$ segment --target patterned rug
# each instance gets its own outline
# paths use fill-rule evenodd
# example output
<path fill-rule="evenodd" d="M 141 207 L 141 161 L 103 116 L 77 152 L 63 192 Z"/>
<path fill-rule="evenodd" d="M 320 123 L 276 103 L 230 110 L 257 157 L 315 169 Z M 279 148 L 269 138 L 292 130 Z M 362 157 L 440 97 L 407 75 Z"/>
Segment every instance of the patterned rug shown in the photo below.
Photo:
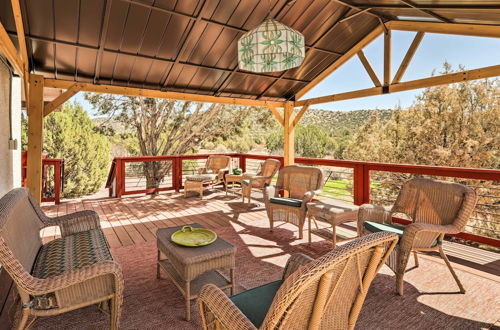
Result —
<path fill-rule="evenodd" d="M 405 278 L 405 294 L 402 298 L 394 293 L 395 281 L 392 272 L 384 267 L 382 271 L 374 280 L 357 323 L 357 329 L 490 329 L 500 316 L 500 283 L 463 271 L 456 271 L 468 291 L 465 295 L 457 294 L 458 290 L 451 276 L 443 264 L 425 258 L 420 258 L 420 267 L 408 272 Z M 122 265 L 125 279 L 125 298 L 121 324 L 121 329 L 200 329 L 200 322 L 196 306 L 193 302 L 192 322 L 184 322 L 184 301 L 174 284 L 167 279 L 156 280 L 156 242 L 148 242 L 143 244 L 112 249 L 113 257 Z M 250 225 L 238 222 L 217 231 L 218 235 L 237 247 L 237 273 L 238 291 L 254 287 L 280 278 L 283 267 L 290 254 L 298 252 L 317 257 L 327 252 L 331 246 L 328 242 L 318 241 L 310 245 L 303 240 L 295 240 L 295 227 L 287 225 L 281 226 L 272 233 L 268 231 L 266 223 L 259 223 L 255 221 Z M 93 306 L 58 316 L 38 319 L 32 329 L 109 329 L 108 317 Z"/>

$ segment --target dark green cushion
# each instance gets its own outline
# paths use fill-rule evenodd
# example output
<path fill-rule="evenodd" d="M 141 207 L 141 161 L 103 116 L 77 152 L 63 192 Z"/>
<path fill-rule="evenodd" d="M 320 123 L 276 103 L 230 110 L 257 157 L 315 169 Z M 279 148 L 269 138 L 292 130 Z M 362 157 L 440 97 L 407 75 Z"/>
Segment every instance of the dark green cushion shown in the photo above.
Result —
<path fill-rule="evenodd" d="M 251 289 L 230 297 L 231 300 L 250 321 L 258 328 L 260 327 L 271 305 L 276 293 L 284 281 L 280 280 L 268 284 Z"/>
<path fill-rule="evenodd" d="M 301 207 L 302 203 L 302 200 L 293 198 L 271 197 L 269 200 L 271 203 L 284 205 L 296 207 Z"/>
<path fill-rule="evenodd" d="M 366 230 L 367 230 L 373 233 L 376 232 L 381 232 L 383 231 L 395 233 L 400 237 L 402 237 L 404 232 L 405 226 L 398 224 L 384 224 L 368 221 L 367 221 L 363 223 L 363 224 Z"/>

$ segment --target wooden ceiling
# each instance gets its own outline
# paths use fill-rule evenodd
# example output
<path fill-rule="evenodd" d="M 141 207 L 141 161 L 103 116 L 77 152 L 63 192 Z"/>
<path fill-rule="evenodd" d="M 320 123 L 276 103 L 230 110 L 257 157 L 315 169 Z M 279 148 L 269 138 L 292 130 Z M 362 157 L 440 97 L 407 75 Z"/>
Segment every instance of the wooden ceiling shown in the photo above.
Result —
<path fill-rule="evenodd" d="M 294 100 L 297 93 L 317 77 L 381 24 L 390 20 L 404 20 L 461 24 L 500 25 L 500 1 L 418 0 L 353 0 L 349 1 L 331 0 L 196 0 L 21 0 L 21 7 L 27 44 L 30 70 L 48 78 L 98 84 L 133 87 L 157 90 L 265 100 Z M 300 67 L 282 72 L 267 74 L 259 74 L 239 70 L 237 63 L 237 40 L 246 31 L 255 27 L 269 15 L 302 32 L 306 41 L 306 58 Z M 15 43 L 17 39 L 14 19 L 9 1 L 0 1 L 0 20 Z"/>

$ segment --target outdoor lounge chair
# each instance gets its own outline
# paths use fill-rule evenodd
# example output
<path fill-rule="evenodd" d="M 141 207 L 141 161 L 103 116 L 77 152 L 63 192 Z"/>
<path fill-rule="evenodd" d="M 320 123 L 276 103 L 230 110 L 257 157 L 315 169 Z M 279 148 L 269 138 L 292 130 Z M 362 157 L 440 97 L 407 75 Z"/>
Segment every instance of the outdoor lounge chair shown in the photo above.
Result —
<path fill-rule="evenodd" d="M 188 191 L 195 191 L 199 193 L 201 198 L 203 198 L 203 193 L 205 186 L 213 186 L 220 183 L 224 181 L 224 176 L 227 171 L 229 171 L 231 163 L 231 157 L 222 155 L 210 155 L 207 160 L 204 168 L 198 168 L 198 175 L 193 175 L 187 176 L 184 185 L 184 193 L 186 198 Z"/>
<path fill-rule="evenodd" d="M 118 329 L 123 299 L 123 278 L 120 266 L 113 261 L 104 234 L 100 228 L 99 218 L 94 211 L 82 211 L 58 217 L 50 218 L 44 214 L 26 189 L 20 188 L 13 190 L 0 199 L 0 262 L 15 283 L 22 302 L 22 314 L 17 328 L 24 329 L 30 316 L 52 316 L 76 309 L 100 303 L 111 302 L 111 329 Z M 61 237 L 42 245 L 40 230 L 49 226 L 60 226 Z"/>
<path fill-rule="evenodd" d="M 466 224 L 476 204 L 476 194 L 474 190 L 461 184 L 422 178 L 418 178 L 407 181 L 403 186 L 395 203 L 389 211 L 384 207 L 367 204 L 361 206 L 358 213 L 358 231 L 359 235 L 382 231 L 389 231 L 398 234 L 400 238 L 399 243 L 388 261 L 388 266 L 395 272 L 397 292 L 403 296 L 403 278 L 411 252 L 413 251 L 416 267 L 418 267 L 418 259 L 416 251 L 439 251 L 440 256 L 445 262 L 460 289 L 460 293 L 465 293 L 465 289 L 458 278 L 442 248 L 442 241 L 445 234 L 455 234 L 461 232 Z M 406 226 L 392 223 L 392 216 L 399 213 L 410 217 L 412 223 Z"/>
<path fill-rule="evenodd" d="M 275 221 L 283 221 L 291 223 L 299 227 L 299 239 L 303 238 L 303 229 L 306 217 L 306 204 L 311 201 L 315 194 L 321 192 L 323 185 L 323 176 L 322 172 L 319 168 L 306 166 L 290 165 L 279 170 L 277 182 L 275 186 L 266 187 L 264 191 L 264 200 L 270 224 L 271 232 L 273 229 Z M 279 196 L 282 191 L 285 196 Z"/>
<path fill-rule="evenodd" d="M 314 260 L 302 254 L 295 254 L 290 257 L 286 266 L 281 280 L 245 291 L 229 298 L 215 285 L 209 284 L 203 288 L 198 299 L 198 305 L 204 330 L 226 329 L 231 330 L 256 329 L 292 329 L 296 330 L 309 329 L 353 329 L 371 283 L 373 279 L 397 243 L 397 235 L 393 233 L 375 233 L 345 244 Z"/>
<path fill-rule="evenodd" d="M 243 174 L 242 183 L 242 201 L 245 202 L 245 196 L 248 200 L 249 204 L 251 201 L 251 193 L 252 189 L 261 189 L 261 190 L 270 185 L 272 179 L 275 175 L 279 169 L 281 165 L 281 161 L 274 159 L 270 158 L 265 160 L 262 164 L 260 171 L 254 175 L 246 173 Z"/>

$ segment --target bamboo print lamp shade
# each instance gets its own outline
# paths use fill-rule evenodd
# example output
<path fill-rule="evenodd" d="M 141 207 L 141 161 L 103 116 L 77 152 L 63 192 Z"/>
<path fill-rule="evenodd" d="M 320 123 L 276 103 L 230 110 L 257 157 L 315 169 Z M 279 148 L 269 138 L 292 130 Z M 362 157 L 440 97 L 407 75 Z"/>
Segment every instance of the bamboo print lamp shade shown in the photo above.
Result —
<path fill-rule="evenodd" d="M 268 18 L 257 27 L 244 34 L 238 41 L 238 52 L 239 68 L 243 70 L 258 72 L 274 72 L 287 70 L 301 65 L 305 55 L 304 36 L 299 32 L 273 19 Z"/>

